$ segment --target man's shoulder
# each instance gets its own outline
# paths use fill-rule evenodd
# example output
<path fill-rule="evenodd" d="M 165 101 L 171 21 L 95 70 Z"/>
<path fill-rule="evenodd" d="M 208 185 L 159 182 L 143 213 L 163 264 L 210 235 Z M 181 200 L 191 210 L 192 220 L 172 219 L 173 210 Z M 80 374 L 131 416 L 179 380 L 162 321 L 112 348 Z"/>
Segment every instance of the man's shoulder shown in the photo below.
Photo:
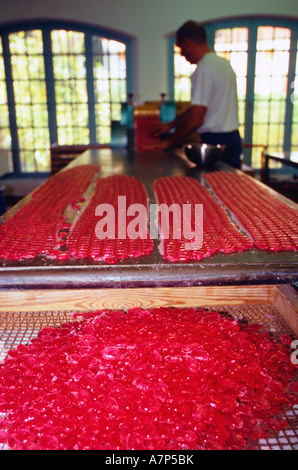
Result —
<path fill-rule="evenodd" d="M 215 52 L 211 52 L 211 53 L 206 54 L 203 59 L 203 63 L 208 64 L 213 64 L 213 63 L 226 65 L 227 63 L 229 66 L 229 62 L 226 58 L 219 55 Z"/>
<path fill-rule="evenodd" d="M 225 58 L 219 55 L 214 52 L 211 53 L 205 55 L 203 59 L 202 64 L 202 68 L 203 70 L 212 72 L 212 71 L 217 74 L 218 73 L 230 73 L 228 74 L 234 73 L 233 69 L 229 61 Z"/>

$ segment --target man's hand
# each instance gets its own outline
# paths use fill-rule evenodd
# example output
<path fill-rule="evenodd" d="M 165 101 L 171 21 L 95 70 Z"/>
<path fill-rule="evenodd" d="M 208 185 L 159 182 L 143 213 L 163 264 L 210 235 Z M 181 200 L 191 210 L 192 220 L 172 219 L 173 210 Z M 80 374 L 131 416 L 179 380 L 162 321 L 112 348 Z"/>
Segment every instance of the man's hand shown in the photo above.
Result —
<path fill-rule="evenodd" d="M 152 128 L 152 135 L 153 137 L 157 137 L 164 133 L 168 132 L 171 128 L 171 124 L 169 123 L 160 123 L 158 124 Z"/>
<path fill-rule="evenodd" d="M 175 120 L 169 123 L 162 123 L 158 125 L 153 128 L 153 136 L 159 136 L 168 132 L 172 129 L 176 129 L 171 135 L 166 137 L 163 143 L 166 143 L 166 147 L 173 146 L 181 145 L 189 135 L 198 129 L 202 125 L 207 109 L 205 106 L 197 105 L 191 105 L 181 114 L 177 116 Z"/>

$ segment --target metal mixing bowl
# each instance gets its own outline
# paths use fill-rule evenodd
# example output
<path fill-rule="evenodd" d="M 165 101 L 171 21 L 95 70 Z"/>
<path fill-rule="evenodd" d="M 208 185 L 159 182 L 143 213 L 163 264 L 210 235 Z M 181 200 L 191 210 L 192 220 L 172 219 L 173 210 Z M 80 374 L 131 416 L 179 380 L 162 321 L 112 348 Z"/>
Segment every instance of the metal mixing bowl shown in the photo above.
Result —
<path fill-rule="evenodd" d="M 189 144 L 184 147 L 184 152 L 188 159 L 199 166 L 207 167 L 211 166 L 215 163 L 220 160 L 222 154 L 225 147 L 221 145 L 213 145 L 202 143 L 195 143 L 193 144 Z"/>

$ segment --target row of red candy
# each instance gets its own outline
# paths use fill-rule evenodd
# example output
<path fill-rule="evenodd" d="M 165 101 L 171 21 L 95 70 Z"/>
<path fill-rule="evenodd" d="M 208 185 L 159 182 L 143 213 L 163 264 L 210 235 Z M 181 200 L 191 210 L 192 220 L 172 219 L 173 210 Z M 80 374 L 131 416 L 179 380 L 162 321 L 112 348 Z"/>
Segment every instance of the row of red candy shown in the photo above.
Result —
<path fill-rule="evenodd" d="M 194 179 L 186 177 L 174 176 L 168 177 L 160 178 L 154 182 L 154 188 L 158 204 L 166 204 L 169 208 L 173 204 L 177 204 L 181 209 L 181 213 L 183 213 L 183 205 L 191 205 L 192 221 L 192 230 L 195 231 L 195 205 L 203 204 L 203 220 L 198 220 L 198 224 L 197 229 L 203 229 L 203 242 L 201 248 L 189 249 L 185 249 L 185 242 L 191 241 L 183 236 L 179 239 L 175 239 L 175 219 L 170 219 L 170 229 L 169 238 L 163 240 L 160 246 L 160 250 L 165 259 L 173 262 L 178 261 L 198 260 L 204 258 L 209 257 L 216 253 L 231 253 L 239 251 L 243 251 L 251 249 L 253 245 L 250 239 L 243 234 L 228 217 L 225 211 L 204 186 Z M 182 235 L 185 235 L 182 229 Z"/>
<path fill-rule="evenodd" d="M 98 165 L 83 165 L 60 172 L 53 176 L 48 180 L 33 193 L 31 199 L 3 224 L 0 227 L 0 258 L 18 260 L 23 259 L 34 258 L 40 254 L 51 256 L 58 258 L 63 258 L 64 254 L 60 250 L 61 241 L 60 234 L 63 229 L 69 228 L 66 219 L 65 211 L 68 206 L 75 205 L 83 195 L 95 175 L 99 170 Z"/>
<path fill-rule="evenodd" d="M 252 178 L 246 175 L 221 171 L 219 172 L 207 173 L 204 177 L 218 197 L 231 212 L 239 223 L 249 235 L 258 249 L 274 251 L 291 250 L 298 251 L 298 218 L 296 210 L 271 193 Z"/>
<path fill-rule="evenodd" d="M 147 255 L 152 252 L 154 245 L 147 226 L 148 207 L 148 197 L 144 187 L 137 178 L 126 175 L 116 175 L 105 178 L 97 179 L 94 192 L 88 205 L 82 213 L 67 239 L 67 245 L 70 256 L 74 258 L 89 258 L 99 261 L 103 260 L 109 264 L 117 264 L 118 260 Z M 147 210 L 142 224 L 143 234 L 138 226 L 130 237 L 127 230 L 137 214 L 129 214 L 129 208 L 138 207 L 133 205 L 140 205 Z M 104 218 L 96 217 L 96 207 L 101 207 L 100 215 Z"/>
<path fill-rule="evenodd" d="M 84 165 L 58 173 L 35 191 L 30 201 L 0 227 L 0 257 L 4 259 L 16 259 L 34 258 L 39 255 L 51 256 L 57 259 L 80 258 L 88 258 L 112 264 L 121 259 L 149 254 L 153 249 L 153 243 L 148 233 L 143 237 L 138 236 L 133 239 L 127 236 L 126 230 L 130 221 L 126 214 L 118 216 L 118 196 L 124 196 L 126 200 L 126 207 L 137 203 L 147 208 L 147 194 L 142 184 L 134 176 L 118 175 L 97 179 L 92 197 L 73 228 L 66 220 L 65 210 L 69 206 L 79 210 L 78 202 L 82 200 L 83 195 L 99 168 L 95 165 Z M 251 249 L 254 245 L 258 248 L 274 251 L 287 250 L 298 250 L 298 233 L 297 212 L 261 187 L 252 179 L 247 176 L 225 172 L 208 173 L 205 178 L 219 198 L 234 215 L 253 241 L 240 232 L 221 206 L 203 185 L 192 178 L 182 177 L 172 177 L 160 178 L 153 183 L 158 204 L 179 205 L 182 214 L 184 204 L 190 204 L 192 208 L 191 217 L 191 227 L 194 234 L 195 227 L 194 208 L 196 204 L 203 204 L 203 225 L 198 228 L 203 230 L 203 242 L 201 248 L 186 249 L 185 242 L 189 241 L 182 235 L 178 240 L 174 235 L 174 227 L 172 221 L 169 237 L 161 241 L 160 250 L 165 259 L 173 262 L 178 261 L 198 260 L 220 252 L 229 253 Z M 108 204 L 115 209 L 115 237 L 102 239 L 96 236 L 96 226 L 99 220 L 95 215 L 96 207 L 101 204 Z M 121 229 L 126 235 L 118 237 L 119 220 Z"/>
<path fill-rule="evenodd" d="M 298 383 L 292 381 L 297 368 L 290 360 L 290 336 L 284 335 L 281 342 L 261 330 L 261 325 L 243 323 L 225 315 L 200 309 L 157 308 L 150 310 L 137 308 L 127 311 L 101 311 L 75 315 L 73 322 L 61 324 L 60 328 L 46 327 L 30 343 L 9 351 L 4 363 L 0 365 L 0 441 L 12 449 L 45 450 L 65 449 L 70 450 L 202 449 L 236 449 L 252 448 L 255 444 L 250 441 L 267 438 L 269 430 L 279 431 L 289 425 L 280 411 L 297 403 Z"/>

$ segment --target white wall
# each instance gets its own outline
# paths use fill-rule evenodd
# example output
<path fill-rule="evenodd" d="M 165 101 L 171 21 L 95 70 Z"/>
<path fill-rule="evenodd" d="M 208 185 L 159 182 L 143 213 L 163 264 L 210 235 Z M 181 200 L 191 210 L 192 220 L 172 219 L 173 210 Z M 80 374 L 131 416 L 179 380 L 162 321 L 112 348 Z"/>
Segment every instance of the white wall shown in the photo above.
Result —
<path fill-rule="evenodd" d="M 127 34 L 134 38 L 133 43 L 134 67 L 134 93 L 138 100 L 158 100 L 161 92 L 167 92 L 167 36 L 175 31 L 185 20 L 194 19 L 201 22 L 232 17 L 270 15 L 281 17 L 298 18 L 298 4 L 297 0 L 230 0 L 105 0 L 0 0 L 0 24 L 22 20 L 42 19 L 78 21 L 107 28 Z"/>

